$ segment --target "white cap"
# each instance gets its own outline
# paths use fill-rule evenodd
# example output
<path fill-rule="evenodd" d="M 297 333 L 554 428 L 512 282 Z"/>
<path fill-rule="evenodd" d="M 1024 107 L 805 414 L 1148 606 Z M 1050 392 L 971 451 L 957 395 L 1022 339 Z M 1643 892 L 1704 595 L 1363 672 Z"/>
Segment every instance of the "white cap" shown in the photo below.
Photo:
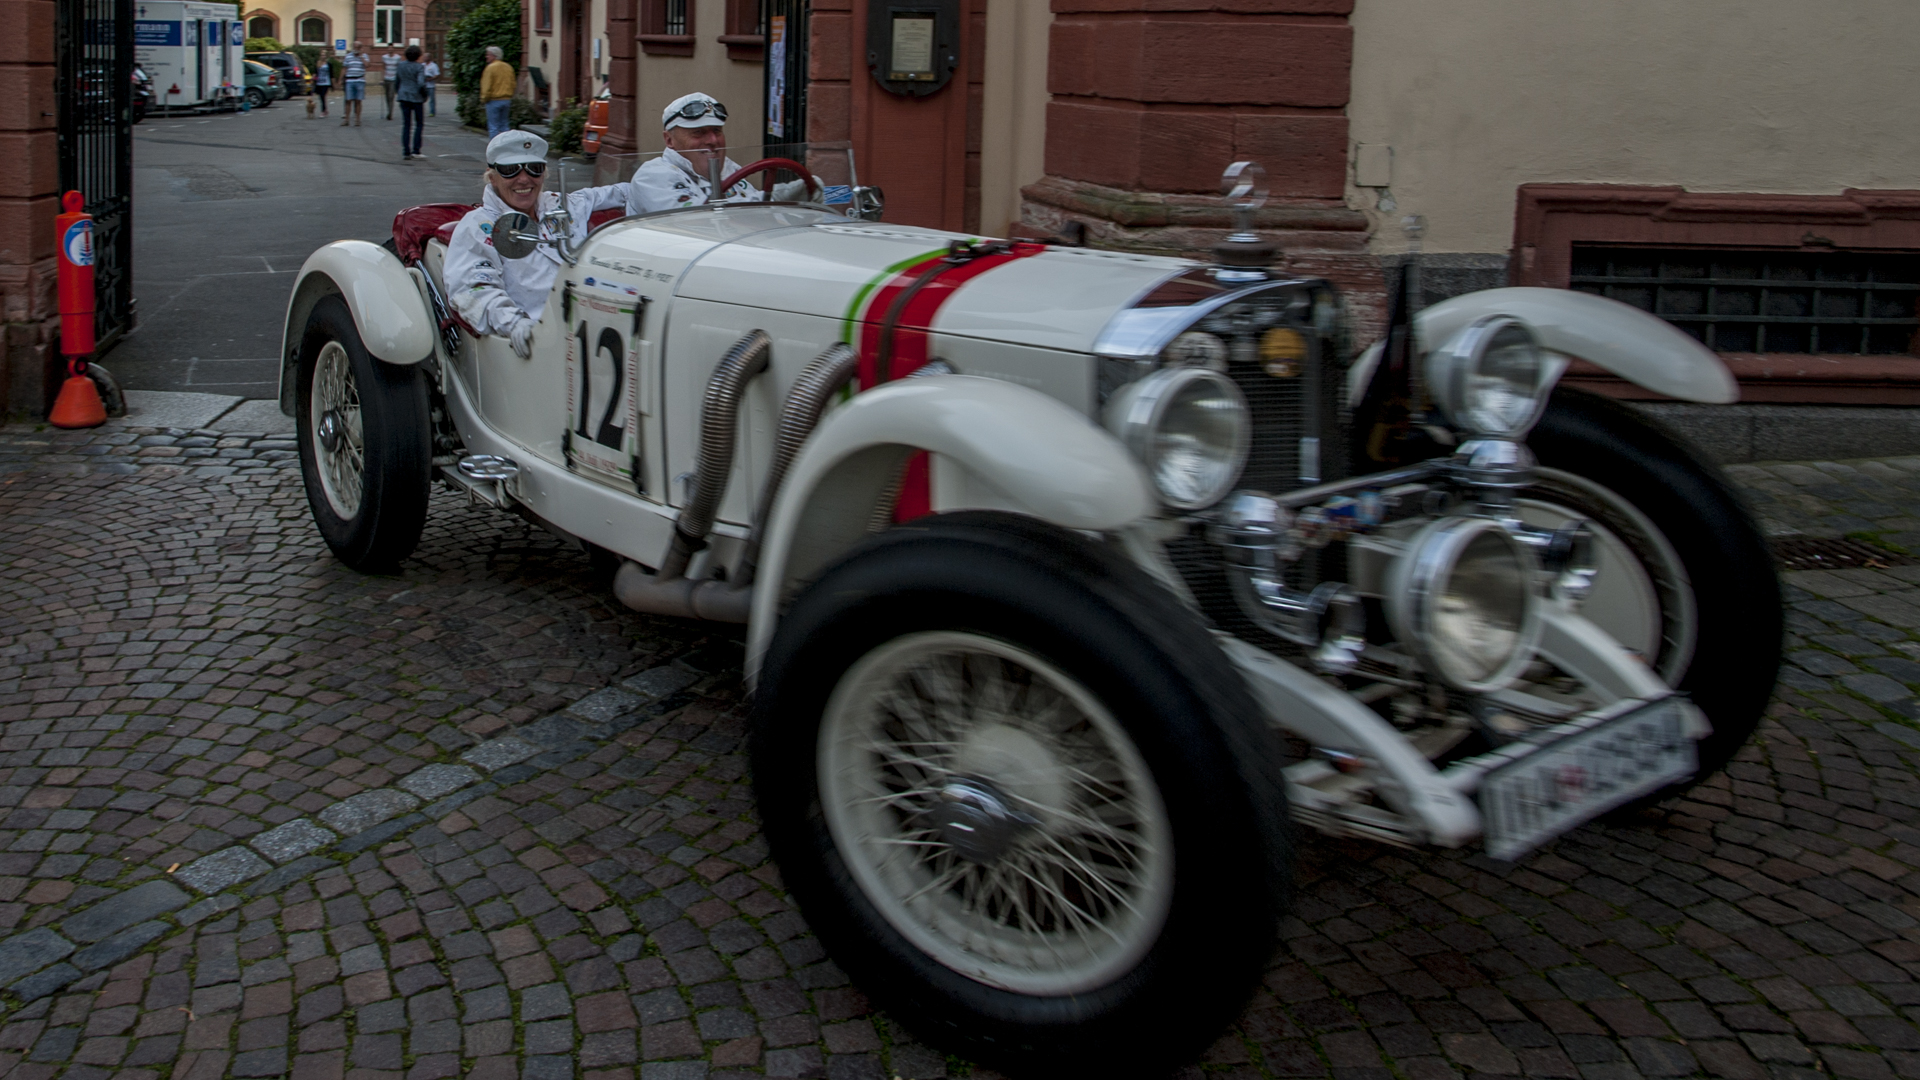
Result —
<path fill-rule="evenodd" d="M 695 128 L 715 126 L 723 126 L 725 122 L 711 111 L 696 119 L 689 120 L 676 114 L 688 104 L 694 102 L 705 102 L 711 105 L 719 105 L 718 100 L 703 92 L 694 92 L 682 96 L 669 103 L 663 111 L 663 131 L 675 128 Z"/>
<path fill-rule="evenodd" d="M 486 147 L 486 164 L 521 164 L 545 162 L 548 150 L 548 142 L 537 134 L 516 130 L 509 130 L 493 138 Z"/>

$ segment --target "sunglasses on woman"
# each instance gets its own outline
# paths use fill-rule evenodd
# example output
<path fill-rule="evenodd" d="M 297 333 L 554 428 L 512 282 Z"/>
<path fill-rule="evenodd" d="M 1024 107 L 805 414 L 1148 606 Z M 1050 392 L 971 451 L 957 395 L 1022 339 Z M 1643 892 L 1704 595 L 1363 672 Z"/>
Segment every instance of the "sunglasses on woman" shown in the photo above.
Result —
<path fill-rule="evenodd" d="M 714 117 L 724 123 L 728 116 L 726 107 L 722 103 L 696 100 L 688 103 L 675 112 L 676 117 L 687 120 L 696 120 L 711 113 Z"/>
<path fill-rule="evenodd" d="M 504 178 L 512 178 L 518 175 L 523 169 L 532 177 L 539 177 L 543 175 L 547 167 L 545 162 L 535 162 L 531 163 L 497 164 L 490 166 L 497 174 Z"/>

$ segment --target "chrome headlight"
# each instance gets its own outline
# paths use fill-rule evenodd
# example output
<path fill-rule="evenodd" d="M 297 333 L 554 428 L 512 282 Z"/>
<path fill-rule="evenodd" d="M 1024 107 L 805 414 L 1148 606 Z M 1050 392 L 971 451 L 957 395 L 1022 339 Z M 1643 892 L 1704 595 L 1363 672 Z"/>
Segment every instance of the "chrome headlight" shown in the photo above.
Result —
<path fill-rule="evenodd" d="M 1178 510 L 1196 510 L 1214 504 L 1229 491 L 1245 466 L 1250 440 L 1250 422 L 1244 396 L 1230 378 L 1203 367 L 1165 368 L 1125 387 L 1108 403 L 1108 428 L 1134 453 L 1147 469 L 1163 501 Z"/>
<path fill-rule="evenodd" d="M 1531 660 L 1540 633 L 1534 585 L 1538 565 L 1529 549 L 1498 522 L 1487 518 L 1450 517 L 1438 520 L 1421 529 L 1389 574 L 1387 612 L 1397 637 L 1409 646 L 1430 672 L 1457 689 L 1472 692 L 1494 691 L 1510 683 Z"/>
<path fill-rule="evenodd" d="M 1493 315 L 1471 324 L 1429 355 L 1426 362 L 1427 380 L 1437 403 L 1450 422 L 1475 435 L 1509 439 L 1519 439 L 1533 426 L 1544 406 L 1552 381 L 1552 367 L 1528 325 L 1509 316 Z"/>

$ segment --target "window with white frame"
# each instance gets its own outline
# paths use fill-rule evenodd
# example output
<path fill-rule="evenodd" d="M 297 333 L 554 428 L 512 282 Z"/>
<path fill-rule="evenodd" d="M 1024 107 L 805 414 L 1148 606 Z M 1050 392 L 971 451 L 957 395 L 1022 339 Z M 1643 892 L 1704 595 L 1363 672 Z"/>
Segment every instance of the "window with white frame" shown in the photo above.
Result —
<path fill-rule="evenodd" d="M 374 11 L 374 36 L 375 44 L 383 46 L 397 46 L 405 43 L 404 30 L 404 8 L 399 6 L 375 6 Z"/>

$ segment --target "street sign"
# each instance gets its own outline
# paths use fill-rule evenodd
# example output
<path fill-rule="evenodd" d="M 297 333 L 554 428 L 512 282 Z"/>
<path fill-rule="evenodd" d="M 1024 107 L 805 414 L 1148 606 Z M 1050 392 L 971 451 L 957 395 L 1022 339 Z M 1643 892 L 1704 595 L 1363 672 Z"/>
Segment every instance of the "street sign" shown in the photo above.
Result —
<path fill-rule="evenodd" d="M 346 39 L 335 39 L 333 48 L 337 51 L 345 51 L 347 44 Z"/>

